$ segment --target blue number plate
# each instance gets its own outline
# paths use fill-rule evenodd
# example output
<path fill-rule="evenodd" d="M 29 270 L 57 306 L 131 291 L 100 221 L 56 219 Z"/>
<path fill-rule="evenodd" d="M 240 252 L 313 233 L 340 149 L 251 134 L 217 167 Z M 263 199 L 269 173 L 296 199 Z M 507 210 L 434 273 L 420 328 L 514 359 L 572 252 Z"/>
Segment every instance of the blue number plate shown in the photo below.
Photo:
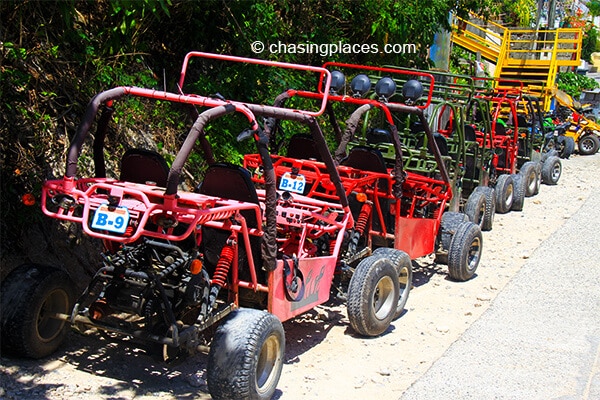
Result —
<path fill-rule="evenodd" d="M 110 207 L 106 204 L 102 204 L 96 211 L 93 218 L 91 226 L 93 229 L 104 230 L 122 234 L 125 233 L 130 218 L 128 210 L 126 207 Z"/>
<path fill-rule="evenodd" d="M 280 190 L 284 190 L 301 194 L 303 193 L 306 185 L 306 180 L 304 175 L 297 174 L 293 179 L 291 173 L 287 172 L 282 176 L 280 181 L 279 188 Z"/>

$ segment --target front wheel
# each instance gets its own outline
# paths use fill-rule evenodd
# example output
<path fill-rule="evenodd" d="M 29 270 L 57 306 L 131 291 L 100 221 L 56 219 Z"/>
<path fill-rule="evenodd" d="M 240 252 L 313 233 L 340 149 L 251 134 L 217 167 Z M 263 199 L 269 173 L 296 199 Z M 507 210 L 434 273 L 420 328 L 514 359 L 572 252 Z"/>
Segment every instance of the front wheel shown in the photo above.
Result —
<path fill-rule="evenodd" d="M 540 177 L 538 163 L 533 161 L 529 161 L 523 164 L 519 172 L 524 178 L 526 187 L 525 196 L 530 197 L 536 195 L 539 191 L 539 187 L 541 179 Z"/>
<path fill-rule="evenodd" d="M 562 165 L 558 156 L 552 156 L 547 158 L 544 162 L 542 166 L 542 182 L 548 185 L 557 185 L 561 175 L 562 171 Z"/>
<path fill-rule="evenodd" d="M 264 400 L 269 399 L 273 396 L 280 378 L 283 365 L 285 346 L 285 336 L 282 324 L 277 317 L 265 311 L 241 308 L 231 313 L 223 324 L 219 326 L 216 332 L 209 352 L 207 372 L 207 381 L 210 394 L 215 399 L 243 399 Z"/>
<path fill-rule="evenodd" d="M 513 203 L 510 210 L 518 211 L 522 211 L 524 204 L 527 187 L 526 177 L 520 174 L 516 174 L 512 175 L 513 179 L 514 195 Z"/>
<path fill-rule="evenodd" d="M 466 222 L 460 225 L 456 233 L 452 238 L 448 255 L 448 261 L 449 275 L 451 279 L 459 281 L 466 281 L 473 276 L 478 266 L 481 257 L 482 247 L 482 234 L 479 226 L 470 222 Z"/>
<path fill-rule="evenodd" d="M 398 275 L 392 261 L 386 257 L 371 256 L 364 259 L 358 264 L 349 284 L 347 310 L 350 323 L 353 329 L 362 336 L 377 336 L 386 331 L 396 315 L 399 293 Z"/>
<path fill-rule="evenodd" d="M 403 251 L 391 248 L 384 247 L 380 247 L 373 252 L 373 256 L 387 257 L 392 262 L 396 269 L 398 275 L 399 289 L 399 298 L 396 309 L 394 320 L 400 317 L 404 311 L 412 285 L 412 279 L 413 275 L 412 266 L 412 262 L 408 254 Z"/>
<path fill-rule="evenodd" d="M 594 134 L 590 134 L 579 138 L 578 145 L 580 155 L 592 155 L 599 151 L 600 145 L 600 139 Z"/>
<path fill-rule="evenodd" d="M 473 191 L 467 200 L 466 205 L 465 203 L 464 213 L 468 216 L 470 221 L 476 224 L 481 226 L 486 209 L 486 201 L 484 193 L 477 191 Z"/>
<path fill-rule="evenodd" d="M 10 273 L 3 282 L 1 290 L 2 294 L 0 313 L 1 327 L 0 331 L 2 351 L 18 356 L 34 358 L 41 358 L 49 355 L 58 349 L 64 340 L 67 332 L 65 320 L 57 318 L 56 314 L 70 314 L 74 298 L 72 281 L 66 273 L 53 267 L 33 265 L 27 264 L 19 267 Z"/>
<path fill-rule="evenodd" d="M 559 135 L 558 140 L 561 145 L 560 147 L 561 149 L 559 155 L 560 158 L 568 159 L 574 151 L 575 146 L 575 142 L 573 138 L 569 136 L 560 136 Z"/>
<path fill-rule="evenodd" d="M 514 197 L 514 188 L 513 181 L 512 177 L 508 174 L 503 174 L 498 177 L 495 187 L 496 197 L 496 212 L 503 214 L 509 212 L 511 209 Z"/>

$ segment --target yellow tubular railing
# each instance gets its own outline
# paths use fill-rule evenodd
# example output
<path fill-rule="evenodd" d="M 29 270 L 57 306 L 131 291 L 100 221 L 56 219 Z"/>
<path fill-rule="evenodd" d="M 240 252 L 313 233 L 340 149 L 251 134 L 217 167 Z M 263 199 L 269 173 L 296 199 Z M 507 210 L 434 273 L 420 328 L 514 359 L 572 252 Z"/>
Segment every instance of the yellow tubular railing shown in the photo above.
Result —
<path fill-rule="evenodd" d="M 492 61 L 496 62 L 503 40 L 505 28 L 501 27 L 500 25 L 492 24 L 503 32 L 502 34 L 483 26 L 478 25 L 470 21 L 460 18 L 454 18 L 452 26 L 452 40 L 470 51 L 482 53 L 482 56 Z"/>
<path fill-rule="evenodd" d="M 511 79 L 522 79 L 527 87 L 525 91 L 542 95 L 545 110 L 549 109 L 550 101 L 549 90 L 554 87 L 557 73 L 561 67 L 576 67 L 580 65 L 581 61 L 582 30 L 578 28 L 561 28 L 550 30 L 543 30 L 508 28 L 492 21 L 487 21 L 483 18 L 476 15 L 471 15 L 471 20 L 454 17 L 452 27 L 452 42 L 468 50 L 476 53 L 496 64 L 494 77 L 499 78 L 504 77 L 503 70 L 510 67 L 513 72 L 506 72 L 507 77 Z"/>

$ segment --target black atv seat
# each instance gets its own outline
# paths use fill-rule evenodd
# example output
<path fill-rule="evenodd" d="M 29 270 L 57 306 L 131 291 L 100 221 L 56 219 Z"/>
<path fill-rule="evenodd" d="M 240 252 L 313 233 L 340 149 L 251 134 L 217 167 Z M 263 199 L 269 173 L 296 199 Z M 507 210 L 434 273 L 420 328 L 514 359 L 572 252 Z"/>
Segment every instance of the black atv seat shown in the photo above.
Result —
<path fill-rule="evenodd" d="M 167 180 L 169 172 L 169 168 L 164 158 L 158 153 L 154 151 L 142 149 L 128 149 L 121 158 L 121 167 L 120 180 L 125 181 L 144 184 L 148 182 L 154 182 L 157 186 L 166 187 Z"/>
<path fill-rule="evenodd" d="M 201 184 L 197 187 L 196 192 L 211 196 L 251 203 L 259 204 L 259 200 L 249 172 L 241 166 L 225 163 L 216 163 L 209 167 Z M 204 254 L 207 269 L 211 275 L 218 263 L 221 251 L 229 238 L 231 232 L 207 226 L 203 227 L 201 250 Z M 260 283 L 266 283 L 264 271 L 260 268 L 261 262 L 261 253 L 260 249 L 261 237 L 251 235 L 250 239 L 252 256 L 255 264 L 257 277 Z M 238 251 L 238 272 L 240 279 L 247 281 L 251 279 L 246 248 L 240 244 Z M 248 228 L 258 228 L 261 221 L 257 221 L 255 210 L 244 210 L 239 213 L 245 218 Z"/>
<path fill-rule="evenodd" d="M 466 124 L 464 126 L 464 135 L 465 141 L 471 141 L 475 142 L 477 137 L 475 129 L 472 125 Z"/>
<path fill-rule="evenodd" d="M 342 165 L 344 165 L 361 170 L 379 173 L 388 173 L 382 153 L 377 149 L 364 146 L 357 146 L 352 149 L 347 157 L 342 161 Z"/>
<path fill-rule="evenodd" d="M 318 161 L 322 161 L 319 153 L 315 144 L 314 140 L 311 135 L 305 134 L 294 134 L 290 139 L 287 152 L 287 157 L 298 159 L 314 159 Z"/>
<path fill-rule="evenodd" d="M 526 116 L 520 115 L 517 116 L 517 121 L 518 127 L 523 128 L 529 127 L 530 125 L 527 121 L 525 117 Z"/>
<path fill-rule="evenodd" d="M 199 193 L 222 198 L 257 204 L 259 204 L 258 196 L 249 172 L 241 166 L 225 163 L 217 163 L 209 166 L 203 181 L 199 186 L 197 190 Z M 254 212 L 242 212 L 242 214 L 247 220 L 248 226 L 252 228 L 258 227 L 259 225 Z"/>
<path fill-rule="evenodd" d="M 438 133 L 434 133 L 433 136 L 435 141 L 442 156 L 448 156 L 449 152 L 447 140 L 442 134 Z M 423 132 L 419 138 L 417 145 L 419 148 L 423 147 L 424 142 L 425 138 L 425 133 Z M 428 144 L 428 150 L 430 154 L 434 154 L 432 147 Z"/>
<path fill-rule="evenodd" d="M 368 130 L 366 136 L 368 144 L 375 144 L 382 143 L 391 144 L 393 143 L 391 134 L 388 130 L 380 128 L 373 128 Z"/>
<path fill-rule="evenodd" d="M 496 126 L 496 135 L 506 135 L 506 128 L 504 125 L 497 123 Z"/>

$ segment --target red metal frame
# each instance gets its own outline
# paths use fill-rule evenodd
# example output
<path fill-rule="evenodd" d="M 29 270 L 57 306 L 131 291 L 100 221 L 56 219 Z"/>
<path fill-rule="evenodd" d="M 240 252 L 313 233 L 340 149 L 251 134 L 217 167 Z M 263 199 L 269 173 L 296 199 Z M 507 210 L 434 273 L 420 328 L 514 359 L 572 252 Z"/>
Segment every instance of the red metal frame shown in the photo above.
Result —
<path fill-rule="evenodd" d="M 298 195 L 292 202 L 279 201 L 276 206 L 278 231 L 277 242 L 281 252 L 298 258 L 298 266 L 305 277 L 306 296 L 298 302 L 288 301 L 284 291 L 284 260 L 278 258 L 274 270 L 268 273 L 267 282 L 259 282 L 257 278 L 258 260 L 253 260 L 250 239 L 266 235 L 262 225 L 252 229 L 248 227 L 241 211 L 251 210 L 260 222 L 266 207 L 266 190 L 258 190 L 260 205 L 236 201 L 177 190 L 177 182 L 168 182 L 174 189 L 159 187 L 152 184 L 140 184 L 101 177 L 93 178 L 76 178 L 77 158 L 96 113 L 102 104 L 112 105 L 115 99 L 128 95 L 210 108 L 197 119 L 205 124 L 210 119 L 201 120 L 202 115 L 218 107 L 233 107 L 234 111 L 245 115 L 253 129 L 259 129 L 252 109 L 267 115 L 275 113 L 278 117 L 309 121 L 323 112 L 328 96 L 323 96 L 321 109 L 316 112 L 301 110 L 284 110 L 260 105 L 221 100 L 190 94 L 181 94 L 131 87 L 120 87 L 100 94 L 91 101 L 84 119 L 71 145 L 67 162 L 69 166 L 64 178 L 45 182 L 42 193 L 42 211 L 53 218 L 80 223 L 87 234 L 110 243 L 134 243 L 145 237 L 178 242 L 193 235 L 197 242 L 201 240 L 201 225 L 231 232 L 246 249 L 250 271 L 250 281 L 241 280 L 233 274 L 234 282 L 228 286 L 231 301 L 239 307 L 238 287 L 268 293 L 268 310 L 283 321 L 300 314 L 328 300 L 334 272 L 346 228 L 354 223 L 348 206 Z M 104 203 L 129 209 L 130 228 L 123 234 L 91 229 L 91 218 L 95 210 Z M 194 52 L 187 55 L 182 71 L 180 85 L 184 82 L 187 63 L 191 57 L 202 57 L 259 64 L 322 73 L 327 77 L 326 88 L 330 85 L 330 73 L 322 68 L 303 66 Z M 312 241 L 326 234 L 331 235 L 331 254 L 317 257 L 312 251 Z M 169 174 L 170 178 L 176 163 L 183 164 L 189 155 L 190 148 L 178 155 Z M 195 142 L 199 130 L 192 129 L 186 141 Z M 174 230 L 175 223 L 186 229 Z M 337 172 L 328 171 L 329 176 Z"/>

